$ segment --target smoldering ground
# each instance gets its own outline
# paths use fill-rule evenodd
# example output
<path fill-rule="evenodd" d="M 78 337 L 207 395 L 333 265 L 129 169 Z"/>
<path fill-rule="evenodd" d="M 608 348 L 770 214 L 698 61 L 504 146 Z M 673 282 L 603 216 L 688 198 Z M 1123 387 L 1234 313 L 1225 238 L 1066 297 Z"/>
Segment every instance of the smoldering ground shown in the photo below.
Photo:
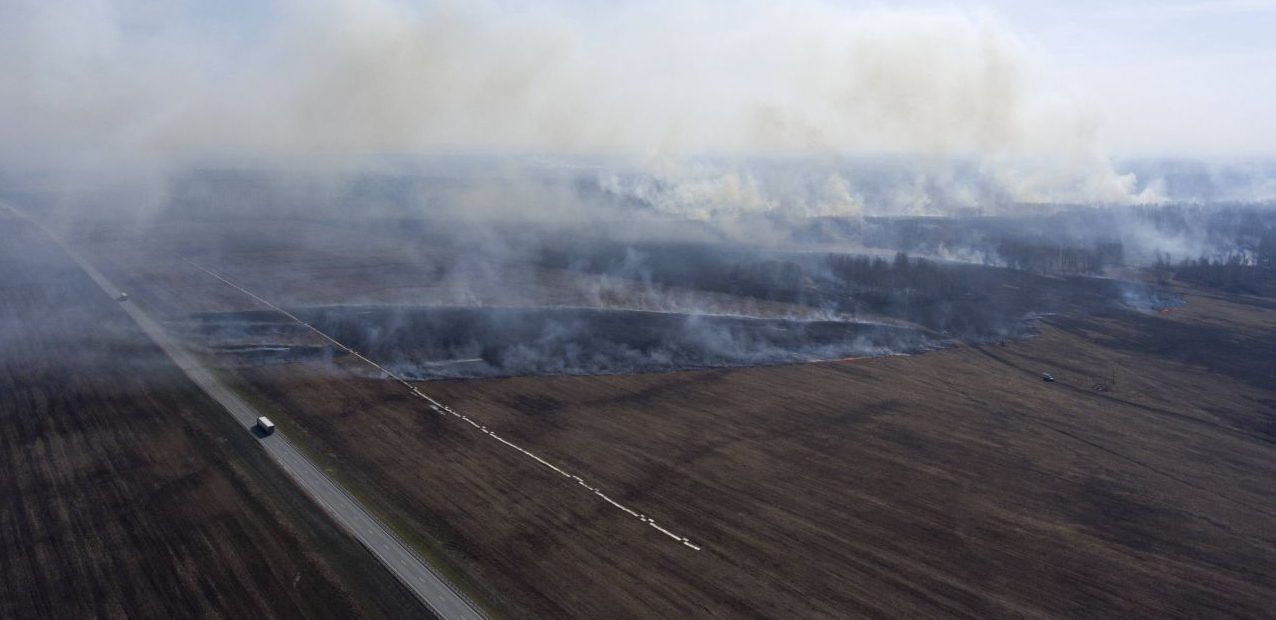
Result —
<path fill-rule="evenodd" d="M 348 346 L 367 354 L 401 376 L 427 379 L 542 374 L 607 374 L 795 362 L 920 351 L 937 344 L 915 329 L 891 325 L 838 321 L 790 320 L 711 315 L 697 315 L 596 308 L 398 307 L 347 307 L 299 308 L 296 315 Z M 279 347 L 267 354 L 265 347 L 243 348 L 222 346 L 221 351 L 250 358 L 254 363 L 302 360 L 301 347 Z M 205 315 L 202 320 L 222 323 L 237 319 L 240 329 L 262 335 L 262 317 L 249 315 Z"/>
<path fill-rule="evenodd" d="M 865 10 L 820 4 L 660 4 L 594 11 L 564 5 L 528 10 L 502 5 L 333 0 L 314 3 L 282 1 L 237 20 L 131 2 L 6 4 L 0 17 L 1 77 L 0 120 L 0 160 L 7 169 L 5 193 L 76 238 L 146 246 L 161 260 L 193 259 L 216 267 L 240 265 L 246 256 L 331 257 L 336 226 L 364 235 L 338 249 L 355 254 L 394 245 L 395 269 L 356 269 L 373 284 L 340 300 L 269 284 L 263 292 L 289 308 L 325 305 L 469 306 L 465 321 L 441 310 L 405 310 L 404 317 L 453 317 L 430 327 L 492 333 L 448 354 L 483 360 L 491 369 L 580 372 L 816 359 L 868 351 L 908 351 L 952 340 L 1022 336 L 1027 315 L 1120 304 L 1118 289 L 1096 280 L 1161 238 L 1033 235 L 1056 205 L 1127 205 L 1156 200 L 1165 187 L 1120 170 L 1104 155 L 1089 112 L 1038 79 L 1039 57 L 1008 25 L 991 14 L 950 10 Z M 282 361 L 326 355 L 267 330 L 240 342 L 211 342 L 235 355 Z M 271 284 L 297 279 L 331 290 L 298 258 L 261 267 L 279 271 Z M 1020 224 L 968 225 L 954 215 L 972 211 L 1024 218 Z M 424 286 L 429 299 L 391 300 L 379 289 Z M 631 341 L 612 328 L 616 315 L 640 320 Z M 610 316 L 533 310 L 545 306 L 604 309 Z M 438 344 L 394 330 L 407 349 Z M 498 321 L 493 306 L 527 309 Z M 604 354 L 568 351 L 574 339 Z M 847 257 L 852 254 L 885 254 L 885 262 Z M 541 331 L 503 328 L 526 320 Z M 367 329 L 384 329 L 385 315 L 376 315 Z M 369 346 L 381 339 L 351 332 Z M 915 256 L 892 262 L 896 249 Z M 661 328 L 667 337 L 639 336 Z"/>
<path fill-rule="evenodd" d="M 306 233 L 283 248 L 269 233 L 255 241 L 234 234 L 201 249 L 206 240 L 178 244 L 196 261 L 224 271 L 226 277 L 272 298 L 308 323 L 403 375 L 424 378 L 543 374 L 596 374 L 811 361 L 920 351 L 961 341 L 984 343 L 1032 335 L 1032 317 L 1052 313 L 1082 314 L 1123 309 L 1156 310 L 1163 299 L 1148 285 L 1051 270 L 943 262 L 900 254 L 889 258 L 748 244 L 704 231 L 671 240 L 634 232 L 647 220 L 636 218 L 612 227 L 527 222 L 458 225 L 445 220 L 357 218 L 338 227 L 357 230 L 356 241 Z M 251 312 L 193 314 L 184 328 L 208 348 L 246 363 L 340 360 L 342 351 L 306 341 L 307 329 L 276 312 Z M 243 254 L 297 257 L 275 267 L 242 263 Z M 357 247 L 358 260 L 323 265 L 312 258 Z M 330 231 L 335 221 L 322 219 L 307 228 Z M 334 288 L 351 292 L 314 294 Z"/>

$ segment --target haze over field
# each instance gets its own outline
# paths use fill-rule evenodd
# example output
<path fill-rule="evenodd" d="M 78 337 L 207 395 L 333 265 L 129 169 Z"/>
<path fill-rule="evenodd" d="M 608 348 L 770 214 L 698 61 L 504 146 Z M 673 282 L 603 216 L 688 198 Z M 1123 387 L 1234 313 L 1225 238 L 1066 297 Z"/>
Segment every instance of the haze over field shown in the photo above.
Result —
<path fill-rule="evenodd" d="M 456 359 L 507 360 L 476 373 L 643 368 L 839 357 L 858 352 L 911 351 L 964 338 L 985 340 L 1026 334 L 1023 318 L 1065 307 L 1093 310 L 1127 298 L 1151 308 L 1146 291 L 1106 286 L 1092 298 L 1044 279 L 1020 284 L 1020 290 L 1071 290 L 1073 294 L 1027 303 L 1016 295 L 970 304 L 986 275 L 898 263 L 899 270 L 822 254 L 908 252 L 931 260 L 1068 275 L 1111 276 L 1121 269 L 1186 258 L 1255 263 L 1267 254 L 1265 220 L 1249 213 L 1215 214 L 1224 205 L 1266 209 L 1276 198 L 1276 164 L 1246 156 L 1271 122 L 1233 91 L 1217 91 L 1216 123 L 1150 127 L 1146 118 L 1108 106 L 1130 93 L 1081 68 L 1184 52 L 1171 36 L 1193 23 L 1204 36 L 1226 25 L 1272 19 L 1263 3 L 1203 3 L 1168 12 L 1163 5 L 1049 7 L 831 2 L 553 3 L 338 0 L 208 4 L 103 0 L 95 2 L 17 2 L 0 9 L 0 160 L 15 197 L 66 229 L 121 216 L 135 235 L 172 222 L 283 218 L 334 220 L 404 244 L 433 271 L 412 280 L 432 283 L 428 304 L 530 307 L 564 305 L 692 316 L 723 313 L 761 319 L 763 323 L 690 322 L 686 333 L 605 343 L 578 353 L 589 320 L 531 312 L 563 337 L 519 332 L 440 347 Z M 752 334 L 772 319 L 865 318 L 909 321 L 929 332 L 863 337 L 859 326 L 809 339 Z M 213 234 L 192 238 L 178 228 L 179 255 L 222 257 L 245 238 Z M 1144 85 L 1145 111 L 1176 108 L 1166 89 L 1177 79 L 1162 72 L 1128 77 Z M 1194 55 L 1262 91 L 1266 74 L 1230 55 Z M 1227 149 L 1198 146 L 1211 160 L 1165 159 L 1206 133 L 1212 143 L 1229 134 Z M 312 256 L 349 241 L 321 232 L 288 242 Z M 565 365 L 510 353 L 529 337 L 546 360 L 559 360 L 562 345 L 582 359 Z M 1194 45 L 1270 47 L 1245 27 L 1228 38 Z M 440 324 L 508 320 L 482 310 Z M 918 226 L 911 216 L 940 216 L 943 224 Z M 1084 30 L 1094 49 L 1079 49 L 1072 36 Z M 1138 24 L 1155 23 L 1167 40 L 1149 36 Z M 1138 125 L 1143 138 L 1115 141 Z M 407 303 L 377 297 L 342 302 Z"/>
<path fill-rule="evenodd" d="M 166 175 L 197 165 L 333 171 L 368 167 L 369 157 L 461 154 L 554 156 L 557 164 L 643 171 L 651 180 L 620 188 L 626 193 L 653 194 L 695 216 L 724 202 L 743 212 L 794 208 L 805 215 L 854 215 L 865 211 L 932 213 L 997 203 L 1150 203 L 1184 198 L 1167 191 L 1164 169 L 1114 164 L 1113 156 L 1204 156 L 1223 159 L 1209 174 L 1239 170 L 1244 183 L 1226 199 L 1270 200 L 1274 195 L 1271 170 L 1233 160 L 1272 153 L 1273 120 L 1253 103 L 1276 93 L 1270 69 L 1271 43 L 1250 35 L 1256 24 L 1272 23 L 1274 11 L 1267 3 L 1203 2 L 1185 5 L 1088 3 L 1068 11 L 1040 6 L 834 2 L 552 3 L 344 0 L 210 3 L 159 3 L 130 0 L 74 2 L 18 0 L 0 9 L 0 162 L 9 170 L 48 170 L 163 186 Z M 865 160 L 895 162 L 906 170 L 887 196 L 868 195 L 852 172 Z M 1202 34 L 1194 66 L 1147 65 L 1159 49 L 1167 59 L 1184 52 L 1178 36 L 1191 27 Z M 751 157 L 801 157 L 803 175 L 777 175 Z M 527 175 L 525 158 L 504 162 L 505 173 Z M 1208 98 L 1210 123 L 1201 124 L 1201 98 Z M 621 187 L 615 177 L 600 172 L 603 185 Z M 1182 83 L 1208 75 L 1196 88 Z"/>
<path fill-rule="evenodd" d="M 797 617 L 1264 617 L 1276 606 L 1276 230 L 1276 0 L 739 0 L 0 0 L 0 500 L 0 617 Z"/>

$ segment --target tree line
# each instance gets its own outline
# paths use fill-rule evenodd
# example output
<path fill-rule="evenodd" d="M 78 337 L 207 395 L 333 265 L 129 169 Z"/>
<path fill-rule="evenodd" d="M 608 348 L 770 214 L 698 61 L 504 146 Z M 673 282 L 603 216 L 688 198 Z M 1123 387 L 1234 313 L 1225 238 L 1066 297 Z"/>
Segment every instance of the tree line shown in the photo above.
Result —
<path fill-rule="evenodd" d="M 1191 283 L 1238 293 L 1265 294 L 1276 288 L 1276 230 L 1265 231 L 1252 251 L 1236 251 L 1220 256 L 1203 256 L 1196 258 L 1185 258 L 1175 262 L 1169 254 L 1158 253 L 1155 268 L 1159 280 L 1166 281 L 1171 277 Z"/>

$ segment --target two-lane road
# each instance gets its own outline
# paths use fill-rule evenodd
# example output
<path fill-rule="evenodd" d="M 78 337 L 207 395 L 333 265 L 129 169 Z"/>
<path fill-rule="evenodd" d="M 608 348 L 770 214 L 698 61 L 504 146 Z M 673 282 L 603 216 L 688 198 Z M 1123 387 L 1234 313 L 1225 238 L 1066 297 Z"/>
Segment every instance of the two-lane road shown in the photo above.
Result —
<path fill-rule="evenodd" d="M 445 619 L 479 619 L 483 617 L 477 607 L 430 567 L 412 550 L 294 446 L 285 436 L 278 432 L 260 439 L 261 445 L 282 469 L 335 520 L 359 541 L 438 616 Z M 253 428 L 259 413 L 229 388 L 132 301 L 119 304 L 139 326 L 181 369 L 192 381 L 217 402 L 248 431 Z M 7 210 L 39 227 L 64 249 L 101 289 L 114 299 L 120 292 L 104 275 L 40 224 L 18 211 L 0 203 Z"/>

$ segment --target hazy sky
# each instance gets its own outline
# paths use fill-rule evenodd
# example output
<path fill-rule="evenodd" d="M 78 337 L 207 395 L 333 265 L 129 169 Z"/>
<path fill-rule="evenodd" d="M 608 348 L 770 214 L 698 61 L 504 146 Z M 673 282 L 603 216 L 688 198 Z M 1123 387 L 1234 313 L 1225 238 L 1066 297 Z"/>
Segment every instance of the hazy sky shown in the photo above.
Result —
<path fill-rule="evenodd" d="M 974 14 L 989 13 L 1004 20 L 1039 57 L 1039 68 L 1061 93 L 1077 98 L 1100 114 L 1102 140 L 1112 154 L 1210 156 L 1276 156 L 1276 17 L 1276 0 L 1067 0 L 1030 0 L 862 2 L 855 0 L 830 0 L 824 4 L 851 9 L 900 9 L 956 11 Z M 209 16 L 250 30 L 270 21 L 271 9 L 259 0 L 238 0 L 234 2 L 211 2 L 201 9 Z M 614 2 L 579 1 L 563 3 L 584 13 L 605 13 Z M 503 6 L 533 12 L 540 3 L 497 2 Z"/>
<path fill-rule="evenodd" d="M 932 156 L 976 153 L 988 160 L 1024 159 L 1062 150 L 1080 173 L 1101 156 L 1146 155 L 1238 157 L 1276 154 L 1276 0 L 1132 2 L 1074 1 L 901 2 L 895 3 L 820 0 L 716 2 L 432 2 L 408 0 L 5 0 L 0 12 L 0 162 L 77 153 L 82 160 L 130 153 L 132 157 L 404 150 L 449 145 L 549 150 L 630 149 L 642 151 L 735 149 L 894 152 Z"/>
<path fill-rule="evenodd" d="M 1004 15 L 1017 32 L 1042 50 L 1043 68 L 1098 107 L 1104 115 L 1103 136 L 1113 152 L 1220 156 L 1261 154 L 1276 155 L 1276 7 L 1276 0 L 1176 0 L 1132 2 L 1085 0 L 1055 1 L 988 2 L 980 5 Z"/>

